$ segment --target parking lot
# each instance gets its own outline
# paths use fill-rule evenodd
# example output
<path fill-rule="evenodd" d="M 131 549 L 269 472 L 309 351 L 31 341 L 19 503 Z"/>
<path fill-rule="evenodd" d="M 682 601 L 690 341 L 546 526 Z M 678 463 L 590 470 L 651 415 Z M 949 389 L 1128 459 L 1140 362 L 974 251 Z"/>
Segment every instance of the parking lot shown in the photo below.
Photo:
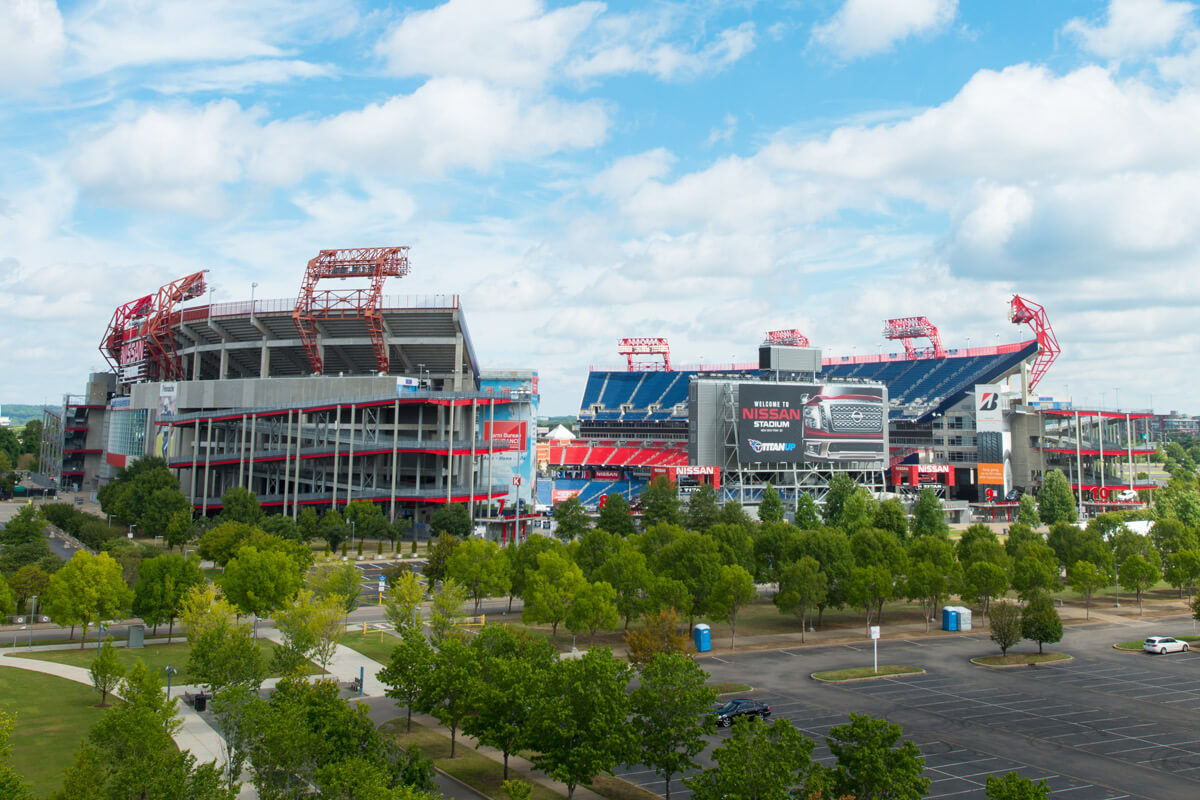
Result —
<path fill-rule="evenodd" d="M 1155 633 L 1183 633 L 1184 620 L 1168 623 L 1070 627 L 1063 642 L 1051 648 L 1072 653 L 1076 660 L 1056 666 L 989 671 L 969 664 L 969 658 L 996 652 L 985 632 L 918 640 L 883 640 L 879 650 L 880 663 L 908 663 L 926 668 L 926 675 L 833 685 L 816 684 L 808 677 L 813 671 L 871 664 L 870 643 L 707 657 L 700 662 L 720 681 L 745 681 L 757 687 L 750 696 L 770 704 L 775 718 L 787 718 L 819 745 L 813 755 L 824 763 L 832 763 L 823 738 L 852 711 L 885 717 L 902 725 L 906 736 L 922 749 L 930 782 L 929 799 L 984 800 L 986 777 L 1015 771 L 1036 780 L 1045 779 L 1055 798 L 1091 800 L 1196 798 L 1200 791 L 1200 654 L 1147 655 L 1112 651 L 1111 643 Z M 642 767 L 625 770 L 625 778 L 661 795 L 663 781 Z M 681 782 L 673 782 L 672 797 L 690 796 Z M 715 744 L 730 734 L 722 730 L 709 738 Z M 709 750 L 699 760 L 710 764 Z"/>

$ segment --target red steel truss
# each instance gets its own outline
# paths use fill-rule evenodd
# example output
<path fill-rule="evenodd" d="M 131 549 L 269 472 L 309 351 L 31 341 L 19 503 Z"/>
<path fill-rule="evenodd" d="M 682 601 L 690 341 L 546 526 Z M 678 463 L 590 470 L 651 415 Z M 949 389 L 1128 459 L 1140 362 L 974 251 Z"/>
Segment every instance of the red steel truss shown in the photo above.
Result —
<path fill-rule="evenodd" d="M 886 321 L 883 333 L 884 338 L 891 340 L 902 340 L 907 358 L 938 358 L 945 357 L 946 353 L 941 344 L 938 329 L 925 316 L 891 319 Z M 918 350 L 913 343 L 913 339 L 927 338 L 931 346 L 927 349 Z"/>
<path fill-rule="evenodd" d="M 388 374 L 389 360 L 382 319 L 382 289 L 387 277 L 403 277 L 409 273 L 408 246 L 323 250 L 308 263 L 300 293 L 292 316 L 314 374 L 322 374 L 323 364 L 317 343 L 317 320 L 335 318 L 361 318 L 366 322 L 379 374 Z M 316 291 L 316 284 L 323 279 L 365 278 L 370 280 L 370 289 Z"/>
<path fill-rule="evenodd" d="M 1010 303 L 1009 320 L 1015 324 L 1028 324 L 1036 336 L 1039 346 L 1038 354 L 1032 365 L 1028 391 L 1033 391 L 1062 351 L 1058 343 L 1043 306 L 1023 298 L 1015 294 Z"/>
<path fill-rule="evenodd" d="M 671 371 L 670 352 L 668 340 L 664 338 L 624 338 L 619 341 L 617 352 L 627 357 L 627 371 Z M 661 356 L 661 363 L 657 360 Z"/>
<path fill-rule="evenodd" d="M 175 307 L 180 303 L 203 295 L 206 290 L 204 275 L 208 270 L 204 270 L 176 280 L 159 288 L 154 297 L 152 308 L 142 328 L 142 334 L 145 344 L 147 359 L 157 366 L 157 375 L 151 375 L 161 380 L 171 380 L 184 377 L 182 366 L 174 345 L 174 335 L 170 327 L 171 317 Z"/>
<path fill-rule="evenodd" d="M 793 329 L 777 330 L 767 332 L 766 338 L 764 343 L 770 345 L 780 345 L 787 346 L 808 347 L 810 343 L 807 337 L 802 334 L 799 330 Z"/>
<path fill-rule="evenodd" d="M 100 344 L 100 352 L 115 372 L 122 363 L 131 360 L 129 355 L 122 352 L 128 342 L 130 346 L 140 335 L 136 322 L 144 319 L 150 312 L 153 307 L 154 295 L 147 295 L 116 307 Z"/>

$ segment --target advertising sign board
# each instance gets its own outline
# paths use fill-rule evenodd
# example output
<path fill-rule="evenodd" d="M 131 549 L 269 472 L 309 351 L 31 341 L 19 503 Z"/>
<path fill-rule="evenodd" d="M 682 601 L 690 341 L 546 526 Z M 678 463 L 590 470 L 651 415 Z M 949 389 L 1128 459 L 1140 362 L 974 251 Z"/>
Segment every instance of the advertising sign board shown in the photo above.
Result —
<path fill-rule="evenodd" d="M 979 463 L 977 467 L 977 482 L 979 485 L 992 486 L 1005 486 L 1004 464 L 1000 463 Z"/>
<path fill-rule="evenodd" d="M 826 384 L 776 383 L 740 383 L 738 407 L 738 457 L 740 462 L 781 463 L 806 462 L 885 461 L 887 456 L 886 426 L 887 422 L 887 407 L 884 387 L 871 385 L 831 383 Z"/>

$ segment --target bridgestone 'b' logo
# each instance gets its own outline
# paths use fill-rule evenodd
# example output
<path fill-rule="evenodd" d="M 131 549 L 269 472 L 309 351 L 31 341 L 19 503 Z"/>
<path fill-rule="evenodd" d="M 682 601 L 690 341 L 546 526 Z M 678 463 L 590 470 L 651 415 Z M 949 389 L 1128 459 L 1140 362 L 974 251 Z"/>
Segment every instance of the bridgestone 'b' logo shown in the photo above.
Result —
<path fill-rule="evenodd" d="M 764 442 L 753 439 L 747 439 L 747 443 L 755 453 L 772 452 L 789 452 L 795 450 L 795 443 L 776 443 Z"/>
<path fill-rule="evenodd" d="M 979 411 L 995 411 L 998 407 L 998 394 L 993 392 L 982 393 L 979 405 Z"/>

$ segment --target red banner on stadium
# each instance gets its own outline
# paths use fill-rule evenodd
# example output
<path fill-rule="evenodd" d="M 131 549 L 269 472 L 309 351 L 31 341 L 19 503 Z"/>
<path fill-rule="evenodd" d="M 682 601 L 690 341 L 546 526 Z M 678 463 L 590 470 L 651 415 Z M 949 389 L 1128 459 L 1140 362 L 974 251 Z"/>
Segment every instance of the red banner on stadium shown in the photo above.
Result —
<path fill-rule="evenodd" d="M 552 504 L 557 504 L 571 498 L 579 495 L 581 491 L 580 489 L 568 490 L 556 490 L 558 489 L 552 491 Z"/>
<path fill-rule="evenodd" d="M 484 438 L 504 441 L 510 450 L 522 451 L 526 450 L 526 421 L 498 420 L 493 423 L 484 421 Z"/>
<path fill-rule="evenodd" d="M 610 480 L 615 481 L 621 479 L 622 473 L 618 470 L 594 470 L 594 478 L 602 480 Z"/>

